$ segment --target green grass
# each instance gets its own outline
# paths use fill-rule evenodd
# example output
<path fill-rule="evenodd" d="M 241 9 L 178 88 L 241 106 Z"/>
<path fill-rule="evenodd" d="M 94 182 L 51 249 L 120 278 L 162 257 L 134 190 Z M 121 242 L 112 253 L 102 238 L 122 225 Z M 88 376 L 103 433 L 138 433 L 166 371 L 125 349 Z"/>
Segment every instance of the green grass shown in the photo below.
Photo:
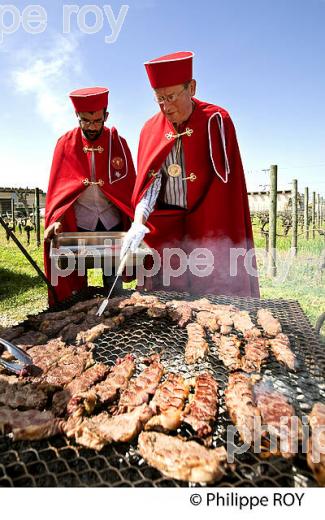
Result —
<path fill-rule="evenodd" d="M 277 257 L 278 261 L 278 278 L 270 279 L 267 275 L 266 263 L 263 257 L 265 245 L 265 239 L 259 235 L 258 227 L 254 225 L 255 239 L 260 275 L 261 297 L 269 299 L 286 299 L 297 300 L 313 325 L 320 314 L 325 311 L 325 271 L 322 275 L 319 266 L 321 253 L 325 248 L 325 240 L 319 236 L 308 241 L 300 236 L 298 254 L 295 259 L 290 259 L 288 251 L 290 247 L 290 237 L 286 238 L 282 237 L 278 239 Z M 12 241 L 7 244 L 4 229 L 0 228 L 0 326 L 8 326 L 24 319 L 27 314 L 37 313 L 47 306 L 47 288 L 34 269 Z M 41 268 L 43 269 L 43 256 L 42 247 L 36 248 L 35 233 L 32 233 L 31 246 L 27 245 L 25 233 L 17 236 Z M 89 274 L 90 285 L 101 285 L 101 272 L 93 269 Z"/>

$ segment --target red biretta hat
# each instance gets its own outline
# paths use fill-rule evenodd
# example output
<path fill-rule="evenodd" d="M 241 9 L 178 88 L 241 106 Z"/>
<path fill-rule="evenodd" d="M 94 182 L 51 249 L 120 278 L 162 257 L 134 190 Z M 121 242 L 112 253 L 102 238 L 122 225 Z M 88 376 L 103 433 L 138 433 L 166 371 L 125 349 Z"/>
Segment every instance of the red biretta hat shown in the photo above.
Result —
<path fill-rule="evenodd" d="M 108 97 L 109 89 L 105 87 L 91 87 L 87 88 L 84 88 L 72 91 L 69 96 L 75 108 L 76 112 L 95 112 L 104 108 L 108 106 Z"/>
<path fill-rule="evenodd" d="M 181 84 L 191 80 L 193 76 L 192 68 L 194 52 L 186 52 L 178 52 L 162 56 L 153 60 L 144 63 L 152 87 L 155 89 Z"/>

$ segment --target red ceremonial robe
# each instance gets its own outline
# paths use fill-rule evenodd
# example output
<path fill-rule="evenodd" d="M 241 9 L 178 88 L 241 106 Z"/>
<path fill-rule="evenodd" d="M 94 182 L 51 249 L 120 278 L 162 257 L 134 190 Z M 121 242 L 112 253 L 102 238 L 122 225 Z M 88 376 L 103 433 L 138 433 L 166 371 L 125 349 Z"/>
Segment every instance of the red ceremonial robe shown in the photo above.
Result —
<path fill-rule="evenodd" d="M 171 290 L 188 291 L 193 294 L 218 294 L 259 297 L 259 289 L 248 200 L 242 164 L 234 127 L 229 115 L 223 108 L 194 99 L 195 107 L 189 119 L 177 132 L 188 132 L 181 137 L 185 160 L 186 177 L 193 173 L 197 176 L 194 182 L 187 180 L 187 210 L 160 210 L 156 208 L 149 217 L 148 222 L 151 232 L 145 239 L 149 246 L 157 249 L 163 262 L 163 249 L 167 247 L 181 247 L 188 256 L 197 248 L 206 248 L 211 251 L 214 261 L 213 269 L 203 277 L 198 276 L 200 268 L 189 270 L 179 276 L 170 278 L 170 286 L 163 276 L 167 271 L 169 263 L 168 258 L 158 274 L 145 279 L 145 287 L 154 290 Z M 161 111 L 146 122 L 141 132 L 138 155 L 138 172 L 132 202 L 135 207 L 154 180 L 152 173 L 158 172 L 174 144 L 176 131 Z M 175 256 L 171 260 L 172 269 L 176 269 L 181 265 Z"/>
<path fill-rule="evenodd" d="M 96 141 L 88 141 L 83 135 L 80 128 L 69 131 L 58 140 L 54 153 L 46 200 L 45 228 L 63 216 L 62 231 L 68 231 L 72 232 L 77 230 L 75 215 L 73 204 L 86 188 L 84 180 L 91 179 L 90 160 L 91 152 L 84 151 L 84 147 L 94 148 L 101 147 L 103 151 L 95 153 L 95 159 L 96 181 L 102 180 L 104 184 L 100 188 L 106 197 L 119 208 L 122 214 L 123 228 L 128 229 L 130 225 L 130 220 L 134 214 L 131 208 L 131 198 L 135 180 L 135 172 L 132 157 L 125 139 L 119 136 L 116 129 L 104 127 L 102 133 Z M 81 276 L 75 271 L 67 277 L 59 277 L 58 284 L 55 288 L 59 301 L 66 299 L 74 292 L 85 288 L 87 283 L 86 276 Z M 44 251 L 44 258 L 45 270 L 47 277 L 51 282 L 51 270 L 49 254 L 49 244 L 45 242 Z M 53 298 L 49 291 L 49 304 L 53 305 Z"/>

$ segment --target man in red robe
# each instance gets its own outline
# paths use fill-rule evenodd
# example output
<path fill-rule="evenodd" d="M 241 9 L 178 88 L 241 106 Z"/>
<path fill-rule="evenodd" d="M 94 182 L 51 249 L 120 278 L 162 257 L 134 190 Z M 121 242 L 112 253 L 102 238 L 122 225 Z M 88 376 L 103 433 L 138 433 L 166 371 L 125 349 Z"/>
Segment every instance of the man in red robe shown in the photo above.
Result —
<path fill-rule="evenodd" d="M 199 294 L 207 293 L 259 297 L 259 290 L 247 193 L 241 159 L 233 123 L 227 111 L 221 107 L 195 99 L 196 84 L 192 72 L 193 52 L 179 52 L 174 54 L 163 56 L 145 63 L 146 70 L 158 104 L 161 110 L 146 122 L 141 132 L 138 155 L 138 172 L 133 197 L 136 216 L 123 244 L 122 253 L 129 247 L 134 250 L 145 235 L 147 244 L 157 251 L 155 263 L 144 284 L 147 288 L 154 290 L 176 290 Z M 157 261 L 161 266 L 157 273 Z"/>
<path fill-rule="evenodd" d="M 51 282 L 52 276 L 49 254 L 49 241 L 58 233 L 68 231 L 109 231 L 128 230 L 132 216 L 131 197 L 135 181 L 135 172 L 131 154 L 125 139 L 118 134 L 116 127 L 109 128 L 103 125 L 107 119 L 108 89 L 103 87 L 77 89 L 70 94 L 80 126 L 68 132 L 58 140 L 54 153 L 46 200 L 45 225 L 45 268 L 47 276 Z M 63 300 L 87 286 L 87 275 L 79 276 L 75 270 L 67 276 L 59 276 L 55 290 L 59 301 Z M 49 292 L 49 304 L 53 304 L 52 294 Z"/>

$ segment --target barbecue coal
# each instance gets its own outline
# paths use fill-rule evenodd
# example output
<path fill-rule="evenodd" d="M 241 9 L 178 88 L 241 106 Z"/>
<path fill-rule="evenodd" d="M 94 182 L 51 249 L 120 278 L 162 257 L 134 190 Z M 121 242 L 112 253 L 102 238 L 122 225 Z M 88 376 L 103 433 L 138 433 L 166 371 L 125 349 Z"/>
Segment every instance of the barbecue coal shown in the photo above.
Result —
<path fill-rule="evenodd" d="M 193 364 L 200 360 L 205 358 L 209 351 L 209 347 L 205 337 L 204 328 L 198 323 L 191 323 L 186 326 L 188 336 L 188 340 L 185 349 L 185 362 L 188 364 Z"/>
<path fill-rule="evenodd" d="M 152 432 L 142 432 L 139 436 L 138 448 L 141 455 L 148 463 L 169 477 L 186 481 L 210 483 L 214 482 L 223 476 L 227 457 L 226 451 L 223 447 L 214 449 L 208 449 L 193 441 L 185 442 L 182 438 L 168 436 L 162 433 Z"/>
<path fill-rule="evenodd" d="M 283 334 L 284 333 L 279 333 L 275 338 L 270 340 L 270 345 L 273 353 L 276 360 L 284 365 L 291 370 L 295 371 L 296 365 L 296 358 L 290 347 L 290 341 L 287 335 Z"/>
<path fill-rule="evenodd" d="M 165 431 L 175 430 L 181 425 L 181 414 L 184 404 L 189 392 L 189 388 L 182 375 L 178 374 L 169 373 L 166 380 L 159 386 L 150 404 L 151 407 L 155 414 L 146 425 L 146 429 L 157 429 Z"/>
<path fill-rule="evenodd" d="M 325 486 L 325 404 L 318 402 L 314 404 L 314 405 L 308 418 L 311 429 L 311 436 L 309 440 L 307 458 L 308 465 L 312 470 L 318 482 L 321 486 Z"/>
<path fill-rule="evenodd" d="M 218 401 L 218 384 L 211 374 L 207 372 L 200 374 L 195 378 L 195 390 L 194 395 L 185 409 L 183 415 L 183 421 L 191 426 L 194 432 L 200 437 L 206 437 L 211 434 L 212 430 L 211 425 L 216 420 Z"/>

